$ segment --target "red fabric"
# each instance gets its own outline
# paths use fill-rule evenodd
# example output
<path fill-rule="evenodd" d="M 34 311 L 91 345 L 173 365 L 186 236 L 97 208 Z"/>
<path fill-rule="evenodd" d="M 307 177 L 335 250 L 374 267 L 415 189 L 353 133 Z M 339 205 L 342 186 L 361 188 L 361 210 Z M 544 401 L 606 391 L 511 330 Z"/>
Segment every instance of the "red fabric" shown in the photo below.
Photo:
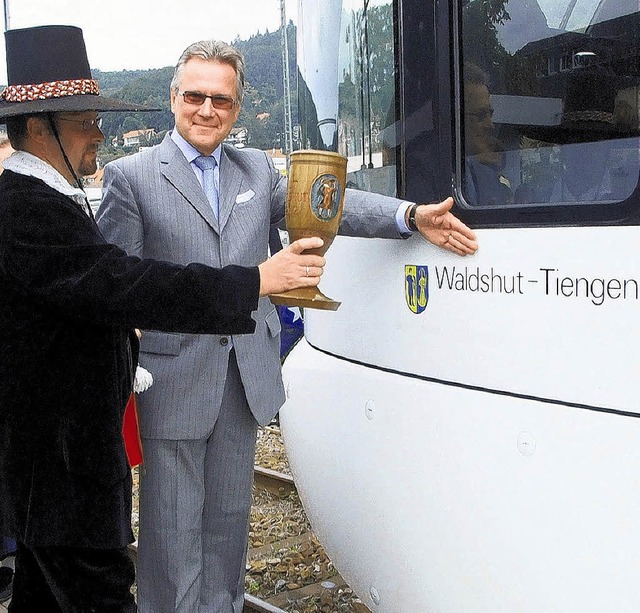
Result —
<path fill-rule="evenodd" d="M 143 459 L 142 450 L 142 446 L 139 429 L 136 396 L 132 393 L 125 409 L 123 421 L 123 435 L 126 452 L 130 466 L 134 467 L 142 463 Z"/>

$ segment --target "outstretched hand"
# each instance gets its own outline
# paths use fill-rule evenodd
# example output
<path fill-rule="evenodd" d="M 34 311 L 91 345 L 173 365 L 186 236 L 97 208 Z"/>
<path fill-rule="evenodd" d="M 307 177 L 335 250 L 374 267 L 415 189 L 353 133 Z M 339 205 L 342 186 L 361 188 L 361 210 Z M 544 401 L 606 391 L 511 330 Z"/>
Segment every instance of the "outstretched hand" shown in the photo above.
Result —
<path fill-rule="evenodd" d="M 459 255 L 474 254 L 478 248 L 475 233 L 467 226 L 450 212 L 453 205 L 453 198 L 450 197 L 440 203 L 420 205 L 416 210 L 415 219 L 418 230 L 424 238 L 435 245 L 439 246 Z"/>
<path fill-rule="evenodd" d="M 319 255 L 303 254 L 305 250 L 321 247 L 323 243 L 322 239 L 315 237 L 310 237 L 297 240 L 275 254 L 259 266 L 260 274 L 260 297 L 302 287 L 312 287 L 318 285 L 325 263 L 325 258 Z"/>

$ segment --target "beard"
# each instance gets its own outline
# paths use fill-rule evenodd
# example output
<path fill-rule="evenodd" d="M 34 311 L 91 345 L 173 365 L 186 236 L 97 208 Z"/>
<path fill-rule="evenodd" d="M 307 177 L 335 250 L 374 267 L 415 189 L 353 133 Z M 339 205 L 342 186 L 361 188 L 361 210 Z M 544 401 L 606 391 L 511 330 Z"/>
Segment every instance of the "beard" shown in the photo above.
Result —
<path fill-rule="evenodd" d="M 97 171 L 97 152 L 94 148 L 90 148 L 84 152 L 79 164 L 77 171 L 78 175 L 81 177 L 92 175 Z"/>

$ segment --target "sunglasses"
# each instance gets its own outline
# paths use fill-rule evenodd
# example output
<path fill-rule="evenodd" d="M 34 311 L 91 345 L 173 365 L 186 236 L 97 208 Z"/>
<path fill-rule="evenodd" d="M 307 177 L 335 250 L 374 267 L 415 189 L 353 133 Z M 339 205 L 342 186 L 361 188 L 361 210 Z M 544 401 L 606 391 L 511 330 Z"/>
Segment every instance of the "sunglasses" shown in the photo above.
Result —
<path fill-rule="evenodd" d="M 219 110 L 223 110 L 227 111 L 232 109 L 237 104 L 236 100 L 230 97 L 222 95 L 208 95 L 195 91 L 179 91 L 177 95 L 181 95 L 186 103 L 199 106 L 203 104 L 207 98 L 211 100 L 213 107 Z"/>

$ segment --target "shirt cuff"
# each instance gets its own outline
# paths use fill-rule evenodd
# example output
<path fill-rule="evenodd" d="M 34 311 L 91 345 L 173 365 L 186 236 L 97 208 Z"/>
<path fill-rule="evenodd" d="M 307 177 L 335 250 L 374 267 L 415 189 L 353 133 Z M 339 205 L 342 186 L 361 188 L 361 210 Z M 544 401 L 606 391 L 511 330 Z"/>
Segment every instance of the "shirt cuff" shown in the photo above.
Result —
<path fill-rule="evenodd" d="M 398 207 L 395 218 L 397 227 L 399 232 L 402 236 L 409 236 L 413 234 L 413 233 L 408 227 L 405 220 L 407 210 L 414 204 L 413 202 L 403 201 Z"/>

